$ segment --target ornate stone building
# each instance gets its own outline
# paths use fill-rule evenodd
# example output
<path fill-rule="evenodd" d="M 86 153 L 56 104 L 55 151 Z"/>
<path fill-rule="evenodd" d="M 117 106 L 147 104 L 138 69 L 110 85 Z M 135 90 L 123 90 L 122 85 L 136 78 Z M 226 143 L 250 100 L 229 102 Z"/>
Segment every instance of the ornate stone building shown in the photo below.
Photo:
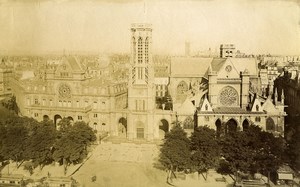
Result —
<path fill-rule="evenodd" d="M 3 96 L 11 95 L 12 91 L 11 92 L 10 80 L 12 76 L 12 68 L 5 64 L 3 59 L 2 61 L 1 59 L 0 66 L 0 97 Z"/>
<path fill-rule="evenodd" d="M 40 121 L 44 119 L 48 119 L 53 120 L 56 125 L 64 116 L 74 121 L 81 120 L 88 122 L 93 129 L 116 132 L 117 126 L 112 126 L 109 124 L 116 124 L 112 111 L 116 112 L 127 107 L 127 82 L 116 83 L 104 80 L 105 79 L 95 79 L 88 77 L 86 70 L 76 58 L 71 56 L 65 56 L 62 61 L 62 63 L 56 66 L 49 66 L 44 69 L 40 70 L 38 74 L 32 79 L 14 79 L 12 84 L 13 86 L 13 92 L 16 96 L 21 115 L 32 117 Z"/>
<path fill-rule="evenodd" d="M 283 101 L 278 101 L 270 96 L 277 98 L 277 93 L 272 94 L 267 98 L 263 97 L 258 94 L 261 88 L 260 79 L 258 71 L 257 61 L 253 58 L 177 58 L 172 60 L 171 67 L 170 87 L 170 92 L 174 102 L 174 110 L 179 115 L 184 115 L 194 119 L 196 125 L 206 125 L 217 130 L 219 134 L 228 132 L 228 130 L 242 130 L 246 128 L 251 124 L 255 124 L 260 126 L 265 130 L 275 133 L 277 135 L 283 135 L 284 129 L 284 118 L 285 114 Z M 181 70 L 184 66 L 184 71 Z"/>

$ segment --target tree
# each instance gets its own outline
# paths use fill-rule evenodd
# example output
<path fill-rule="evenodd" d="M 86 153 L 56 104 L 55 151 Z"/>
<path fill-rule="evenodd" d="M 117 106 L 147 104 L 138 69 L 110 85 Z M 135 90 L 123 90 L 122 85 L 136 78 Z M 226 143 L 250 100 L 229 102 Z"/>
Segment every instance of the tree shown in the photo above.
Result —
<path fill-rule="evenodd" d="M 33 131 L 29 137 L 28 138 L 26 144 L 26 157 L 34 163 L 34 166 L 39 165 L 41 170 L 45 165 L 52 163 L 53 160 L 51 150 L 55 142 L 55 140 L 57 136 L 56 130 L 53 123 L 49 121 L 43 121 L 39 123 L 37 127 L 33 129 Z"/>
<path fill-rule="evenodd" d="M 291 140 L 289 143 L 288 150 L 288 151 L 290 158 L 290 162 L 293 167 L 299 171 L 300 169 L 300 131 L 298 130 L 292 135 Z"/>
<path fill-rule="evenodd" d="M 225 169 L 230 171 L 230 173 L 237 175 L 238 170 L 239 171 L 247 172 L 250 170 L 250 166 L 253 161 L 252 158 L 252 150 L 248 148 L 248 141 L 247 137 L 245 133 L 239 132 L 235 132 L 237 133 L 231 133 L 227 134 L 219 139 L 219 143 L 221 147 L 221 155 L 224 159 L 228 166 L 229 167 Z"/>
<path fill-rule="evenodd" d="M 54 144 L 53 159 L 58 162 L 62 165 L 64 165 L 64 170 L 66 175 L 67 169 L 67 168 L 71 163 L 76 164 L 80 163 L 86 158 L 88 153 L 87 148 L 92 142 L 96 140 L 96 137 L 92 129 L 86 123 L 82 122 L 75 122 L 74 126 L 70 126 L 66 127 Z"/>
<path fill-rule="evenodd" d="M 70 129 L 71 125 L 70 119 L 66 118 L 62 118 L 64 119 L 60 120 L 58 124 L 57 123 L 58 129 L 59 131 L 63 133 L 68 130 Z"/>
<path fill-rule="evenodd" d="M 227 163 L 229 167 L 229 171 L 236 174 L 239 171 L 246 172 L 244 173 L 252 172 L 252 174 L 256 172 L 268 173 L 271 171 L 276 171 L 280 165 L 284 163 L 285 157 L 285 149 L 286 145 L 282 137 L 274 137 L 273 134 L 263 131 L 262 131 L 260 127 L 254 125 L 250 125 L 248 129 L 244 131 L 239 131 L 235 133 L 228 134 L 220 139 L 220 144 L 222 148 L 222 155 Z"/>
<path fill-rule="evenodd" d="M 2 146 L 0 151 L 1 151 L 0 155 L 2 155 L 4 160 L 11 160 L 16 161 L 18 166 L 18 163 L 24 160 L 25 156 L 24 152 L 26 145 L 25 147 L 26 140 L 28 136 L 28 130 L 24 125 L 24 119 L 20 117 L 12 117 L 8 119 L 5 122 L 4 126 L 6 130 L 5 134 L 2 135 L 3 139 L 2 140 Z"/>
<path fill-rule="evenodd" d="M 258 165 L 259 171 L 265 174 L 268 174 L 268 178 L 270 178 L 270 172 L 276 172 L 279 168 L 286 160 L 286 154 L 285 156 L 286 148 L 286 144 L 283 138 L 281 137 L 276 137 L 271 133 L 263 131 L 261 131 L 259 135 L 260 135 L 260 139 L 259 139 L 261 143 L 259 147 L 258 147 L 254 150 L 255 152 L 254 159 L 257 165 Z M 255 169 L 257 169 L 256 166 Z"/>
<path fill-rule="evenodd" d="M 96 141 L 97 138 L 92 128 L 85 123 L 86 122 L 81 121 L 76 121 L 71 129 L 70 133 L 72 133 L 76 134 L 76 141 L 80 142 L 87 146 L 91 145 L 92 142 Z"/>
<path fill-rule="evenodd" d="M 16 97 L 15 96 L 11 96 L 7 101 L 2 104 L 9 110 L 14 111 L 17 115 L 19 111 L 19 108 L 16 101 Z"/>
<path fill-rule="evenodd" d="M 162 146 L 160 150 L 161 151 L 159 159 L 159 161 L 163 166 L 164 168 L 168 170 L 168 176 L 175 171 L 181 171 L 189 168 L 190 164 L 190 142 L 188 138 L 186 133 L 179 125 L 175 125 L 171 130 L 170 132 L 166 133 L 165 137 L 165 141 Z"/>
<path fill-rule="evenodd" d="M 194 169 L 199 173 L 206 172 L 206 177 L 203 178 L 207 179 L 207 173 L 208 169 L 216 167 L 220 158 L 220 152 L 219 145 L 215 137 L 215 130 L 209 128 L 209 127 L 205 126 L 201 126 L 196 128 L 191 137 L 191 148 L 192 156 L 191 154 L 192 165 L 193 169 Z"/>
<path fill-rule="evenodd" d="M 3 147 L 2 149 L 3 145 L 3 142 L 5 138 L 7 131 L 6 133 L 6 129 L 3 123 L 0 121 L 0 133 L 1 131 L 0 136 L 0 161 L 2 164 L 2 166 L 4 161 L 5 161 L 4 157 L 5 159 L 5 152 L 2 151 Z"/>

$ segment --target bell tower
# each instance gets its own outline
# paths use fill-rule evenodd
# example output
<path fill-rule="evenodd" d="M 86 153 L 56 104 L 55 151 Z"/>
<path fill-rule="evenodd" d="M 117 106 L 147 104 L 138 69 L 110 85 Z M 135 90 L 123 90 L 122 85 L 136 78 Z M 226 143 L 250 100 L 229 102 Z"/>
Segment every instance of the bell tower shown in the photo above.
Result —
<path fill-rule="evenodd" d="M 128 87 L 128 107 L 129 111 L 128 120 L 128 133 L 127 135 L 129 139 L 142 139 L 153 140 L 153 126 L 155 103 L 154 80 L 154 76 L 152 58 L 152 28 L 151 24 L 139 23 L 141 24 L 132 24 L 131 29 L 131 52 L 130 69 Z"/>

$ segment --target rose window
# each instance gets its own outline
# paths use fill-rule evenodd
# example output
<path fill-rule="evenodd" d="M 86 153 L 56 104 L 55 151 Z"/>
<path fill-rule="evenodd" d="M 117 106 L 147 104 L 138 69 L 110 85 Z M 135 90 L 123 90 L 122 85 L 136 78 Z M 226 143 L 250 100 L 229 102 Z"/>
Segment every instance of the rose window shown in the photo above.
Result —
<path fill-rule="evenodd" d="M 230 87 L 227 87 L 223 88 L 220 94 L 220 101 L 221 105 L 228 106 L 237 105 L 238 103 L 238 94 L 236 90 L 234 88 Z"/>
<path fill-rule="evenodd" d="M 61 97 L 70 98 L 71 96 L 71 91 L 70 87 L 66 84 L 61 84 L 59 87 L 59 94 Z"/>

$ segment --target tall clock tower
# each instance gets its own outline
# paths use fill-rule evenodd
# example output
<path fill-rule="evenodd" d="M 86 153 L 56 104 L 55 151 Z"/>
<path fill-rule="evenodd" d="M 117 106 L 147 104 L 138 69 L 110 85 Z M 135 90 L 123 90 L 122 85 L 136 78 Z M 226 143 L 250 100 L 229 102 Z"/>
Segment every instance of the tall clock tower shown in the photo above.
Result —
<path fill-rule="evenodd" d="M 151 140 L 153 139 L 154 123 L 155 95 L 154 88 L 154 78 L 152 58 L 152 28 L 151 24 L 140 23 L 142 24 L 132 24 L 131 29 L 131 62 L 129 79 L 128 88 L 128 107 L 129 111 L 128 120 L 128 128 L 127 135 L 129 139 L 144 139 Z"/>

